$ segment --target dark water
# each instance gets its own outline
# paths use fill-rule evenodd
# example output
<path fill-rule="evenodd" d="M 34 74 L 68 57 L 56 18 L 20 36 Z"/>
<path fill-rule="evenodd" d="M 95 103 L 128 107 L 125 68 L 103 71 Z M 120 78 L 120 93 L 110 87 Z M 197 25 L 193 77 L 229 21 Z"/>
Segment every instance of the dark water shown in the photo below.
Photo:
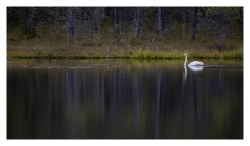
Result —
<path fill-rule="evenodd" d="M 216 62 L 209 60 L 203 62 L 219 65 L 216 67 L 205 67 L 201 69 L 183 68 L 183 60 L 170 61 L 109 60 L 83 60 L 73 61 L 65 60 L 61 61 L 17 60 L 12 60 L 7 65 L 7 139 L 108 139 L 224 139 L 243 139 L 243 67 L 220 67 L 220 65 L 243 65 L 242 61 L 218 61 Z"/>

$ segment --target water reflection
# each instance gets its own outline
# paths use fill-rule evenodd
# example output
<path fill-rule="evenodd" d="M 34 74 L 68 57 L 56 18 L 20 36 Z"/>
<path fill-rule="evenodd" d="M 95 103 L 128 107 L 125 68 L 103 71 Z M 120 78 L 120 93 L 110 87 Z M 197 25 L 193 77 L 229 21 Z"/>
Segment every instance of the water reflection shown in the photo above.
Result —
<path fill-rule="evenodd" d="M 191 84 L 188 85 L 191 85 L 191 90 L 192 94 L 191 95 L 191 99 L 189 96 L 189 100 L 190 98 L 192 102 L 193 100 L 193 110 L 192 112 L 194 116 L 194 128 L 196 132 L 198 128 L 197 125 L 198 125 L 197 122 L 197 82 L 196 77 L 197 79 L 197 73 L 203 70 L 203 66 L 189 66 L 191 74 L 190 79 L 191 77 Z M 188 96 L 186 91 L 187 89 L 187 83 L 186 85 L 187 79 L 187 69 L 185 65 L 184 67 L 183 81 L 182 94 L 182 118 L 185 119 L 184 116 L 185 103 L 188 102 L 184 99 L 188 99 Z M 200 135 L 196 135 L 199 133 L 195 133 L 194 136 L 196 137 L 200 137 Z M 200 132 L 199 134 L 201 134 Z"/>
<path fill-rule="evenodd" d="M 99 63 L 91 62 L 93 64 L 77 64 L 70 66 L 59 64 L 60 68 L 55 66 L 51 68 L 9 67 L 7 71 L 7 138 L 81 138 L 88 139 L 92 138 L 97 139 L 102 138 L 120 139 L 127 138 L 131 139 L 150 138 L 182 138 L 243 138 L 243 68 L 231 69 L 223 69 L 205 68 L 197 74 L 190 69 L 181 66 L 160 64 L 155 63 L 151 65 L 142 63 L 128 64 L 118 63 L 114 64 L 112 61 Z"/>

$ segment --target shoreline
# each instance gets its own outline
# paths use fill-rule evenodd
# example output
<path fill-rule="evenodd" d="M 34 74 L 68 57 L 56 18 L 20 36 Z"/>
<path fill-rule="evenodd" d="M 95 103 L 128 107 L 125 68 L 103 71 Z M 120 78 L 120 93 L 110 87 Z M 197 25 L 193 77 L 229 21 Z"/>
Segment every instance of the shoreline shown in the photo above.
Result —
<path fill-rule="evenodd" d="M 189 60 L 190 59 L 242 59 L 243 61 L 243 49 L 240 49 L 228 51 L 220 51 L 212 50 L 214 51 L 206 50 L 198 50 L 194 51 L 190 50 L 170 51 L 166 51 L 162 50 L 161 51 L 149 50 L 144 50 L 138 49 L 140 50 L 118 50 L 110 52 L 105 52 L 93 50 L 91 52 L 84 50 L 70 50 L 66 51 L 58 50 L 59 51 L 52 50 L 48 51 L 34 50 L 30 51 L 24 50 L 7 50 L 7 58 L 24 59 L 150 59 L 154 60 L 163 59 L 184 59 L 183 54 L 187 52 Z"/>

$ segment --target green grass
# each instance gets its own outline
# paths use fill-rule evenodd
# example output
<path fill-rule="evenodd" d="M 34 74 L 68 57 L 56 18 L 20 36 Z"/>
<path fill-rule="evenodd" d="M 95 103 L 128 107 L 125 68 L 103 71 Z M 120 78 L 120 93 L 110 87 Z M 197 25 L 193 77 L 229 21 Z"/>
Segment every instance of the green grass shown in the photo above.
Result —
<path fill-rule="evenodd" d="M 197 50 L 195 51 L 191 49 L 179 50 L 162 50 L 144 49 L 138 48 L 140 49 L 121 49 L 117 48 L 107 49 L 104 50 L 99 48 L 91 48 L 83 50 L 79 49 L 71 50 L 49 50 L 45 51 L 33 49 L 31 50 L 8 50 L 7 53 L 7 57 L 10 58 L 28 58 L 33 59 L 31 58 L 44 59 L 78 59 L 97 58 L 95 59 L 102 58 L 120 58 L 143 59 L 182 59 L 184 53 L 187 53 L 189 58 L 206 59 L 243 59 L 243 49 L 241 48 L 229 51 L 204 50 Z"/>

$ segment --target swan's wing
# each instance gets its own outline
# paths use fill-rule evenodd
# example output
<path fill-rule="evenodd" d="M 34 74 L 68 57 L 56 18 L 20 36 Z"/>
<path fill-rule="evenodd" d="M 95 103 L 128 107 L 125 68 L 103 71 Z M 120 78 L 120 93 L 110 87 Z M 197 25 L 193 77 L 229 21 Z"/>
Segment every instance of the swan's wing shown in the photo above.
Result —
<path fill-rule="evenodd" d="M 194 61 L 190 63 L 189 66 L 204 66 L 204 63 L 198 61 Z"/>
<path fill-rule="evenodd" d="M 203 70 L 203 66 L 199 65 L 195 65 L 197 66 L 189 66 L 190 69 L 194 72 L 202 71 Z"/>

